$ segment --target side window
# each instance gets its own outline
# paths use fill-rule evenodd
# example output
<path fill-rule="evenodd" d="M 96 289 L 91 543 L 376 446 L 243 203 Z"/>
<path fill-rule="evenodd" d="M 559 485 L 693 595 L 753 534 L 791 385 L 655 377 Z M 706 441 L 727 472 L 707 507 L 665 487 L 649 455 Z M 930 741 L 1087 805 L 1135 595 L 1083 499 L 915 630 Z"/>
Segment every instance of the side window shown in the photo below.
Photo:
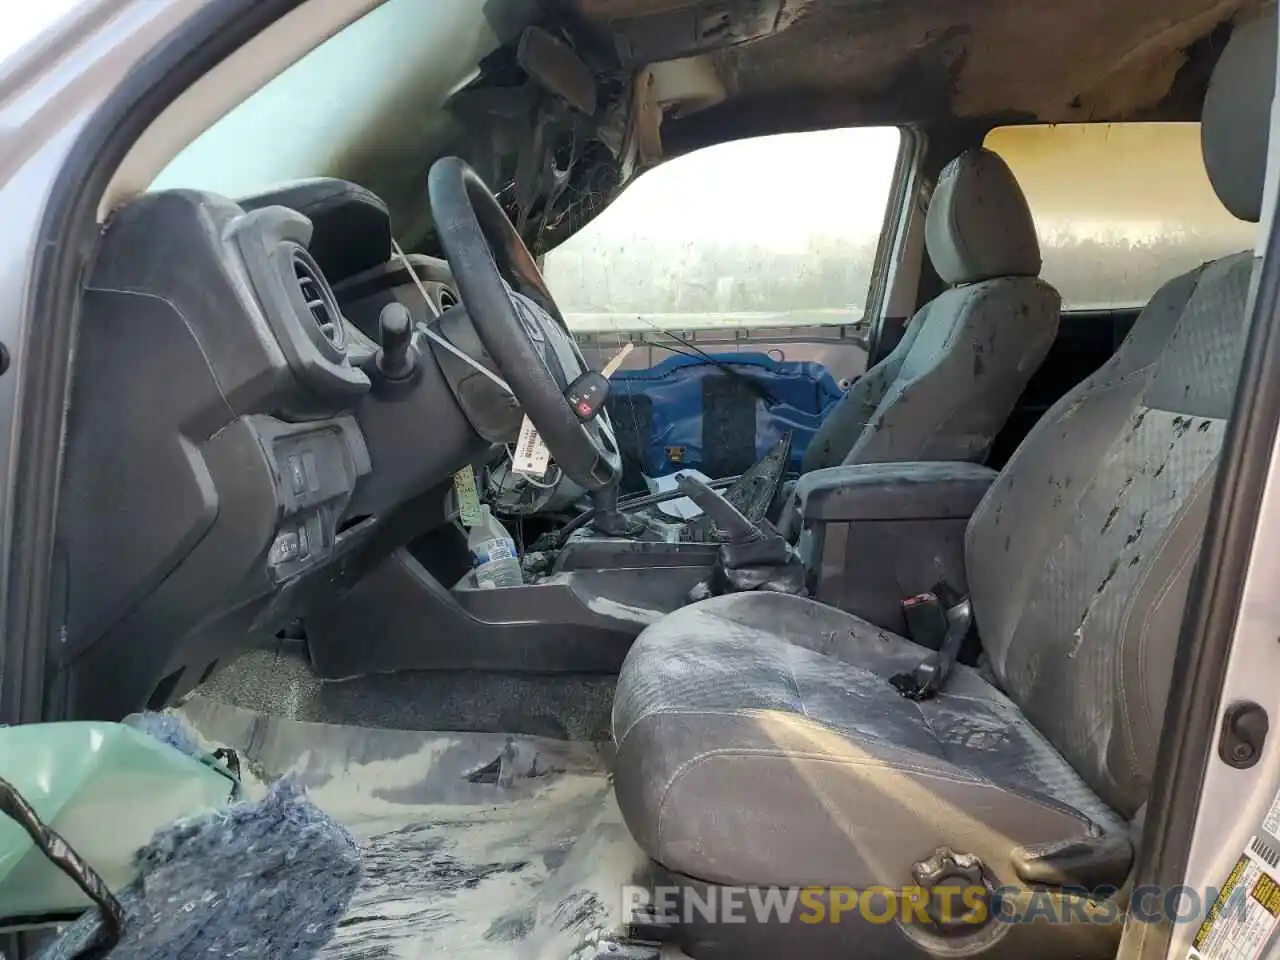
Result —
<path fill-rule="evenodd" d="M 857 324 L 863 317 L 901 140 L 897 128 L 864 128 L 765 137 L 714 146 L 672 160 L 642 175 L 587 227 L 545 257 L 544 274 L 571 328 L 589 331 L 677 328 L 685 330 Z"/>
<path fill-rule="evenodd" d="M 1006 127 L 992 130 L 984 145 L 1003 157 L 1020 182 L 1036 221 L 1042 247 L 1044 279 L 1059 289 L 1066 310 L 1115 309 L 1144 305 L 1163 283 L 1209 260 L 1252 247 L 1257 226 L 1236 220 L 1221 206 L 1208 181 L 1201 156 L 1199 123 L 1120 123 Z"/>

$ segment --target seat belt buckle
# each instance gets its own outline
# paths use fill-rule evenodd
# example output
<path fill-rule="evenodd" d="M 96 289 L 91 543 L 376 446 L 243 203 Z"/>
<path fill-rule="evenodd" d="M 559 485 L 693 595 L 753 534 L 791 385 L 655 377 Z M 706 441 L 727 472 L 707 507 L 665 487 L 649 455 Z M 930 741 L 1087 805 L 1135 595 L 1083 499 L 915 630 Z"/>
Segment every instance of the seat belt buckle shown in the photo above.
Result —
<path fill-rule="evenodd" d="M 891 676 L 888 681 L 904 698 L 914 701 L 921 701 L 929 699 L 935 695 L 938 689 L 940 665 L 933 655 L 919 664 L 910 672 L 899 673 Z"/>
<path fill-rule="evenodd" d="M 905 599 L 902 603 L 902 609 L 907 628 L 909 638 L 914 642 L 934 651 L 941 649 L 947 635 L 948 625 L 947 612 L 942 598 L 935 592 L 924 592 Z"/>
<path fill-rule="evenodd" d="M 935 593 L 920 596 L 932 597 L 942 622 L 942 640 L 936 649 L 910 672 L 898 673 L 889 678 L 890 684 L 905 698 L 915 701 L 929 700 L 942 689 L 954 667 L 962 644 L 972 628 L 972 607 L 968 598 L 962 598 L 944 609 L 942 599 Z M 923 599 L 912 607 L 922 611 L 930 609 L 932 605 Z M 920 615 L 929 617 L 928 623 L 933 623 L 933 613 Z M 947 590 L 940 590 L 944 595 L 958 596 Z M 926 630 L 934 630 L 935 626 L 925 626 Z M 914 631 L 911 638 L 916 639 Z M 908 609 L 904 603 L 904 612 Z"/>

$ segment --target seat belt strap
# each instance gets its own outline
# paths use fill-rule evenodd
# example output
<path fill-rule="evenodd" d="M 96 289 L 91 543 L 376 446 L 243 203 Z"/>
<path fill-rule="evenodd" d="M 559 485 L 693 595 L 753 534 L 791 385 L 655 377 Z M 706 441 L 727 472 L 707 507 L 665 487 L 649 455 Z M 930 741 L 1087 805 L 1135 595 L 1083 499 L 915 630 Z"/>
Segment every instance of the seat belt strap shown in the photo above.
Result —
<path fill-rule="evenodd" d="M 927 657 L 910 672 L 892 675 L 889 681 L 902 696 L 913 701 L 922 701 L 932 698 L 943 688 L 956 663 L 962 646 L 972 627 L 973 622 L 971 602 L 966 596 L 949 607 L 946 612 L 946 635 L 939 649 Z"/>

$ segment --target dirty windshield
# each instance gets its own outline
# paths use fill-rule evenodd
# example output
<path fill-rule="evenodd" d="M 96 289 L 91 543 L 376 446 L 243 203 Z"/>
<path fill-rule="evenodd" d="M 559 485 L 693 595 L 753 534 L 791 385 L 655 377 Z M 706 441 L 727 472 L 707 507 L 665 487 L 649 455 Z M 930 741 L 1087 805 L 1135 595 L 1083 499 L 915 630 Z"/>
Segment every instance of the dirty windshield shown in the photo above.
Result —
<path fill-rule="evenodd" d="M 571 327 L 577 330 L 694 329 L 857 325 L 862 319 L 901 142 L 897 128 L 862 128 L 760 137 L 713 146 L 667 162 L 641 176 L 594 221 L 546 256 L 545 276 Z"/>
<path fill-rule="evenodd" d="M 470 0 L 388 0 L 298 61 L 216 123 L 178 155 L 154 182 L 153 189 L 196 188 L 237 198 L 295 179 L 325 175 L 346 177 L 376 191 L 393 205 L 421 190 L 423 157 L 430 158 L 430 143 L 447 132 L 448 120 L 443 104 L 451 93 L 474 77 L 480 60 L 499 44 L 486 19 L 484 5 Z"/>

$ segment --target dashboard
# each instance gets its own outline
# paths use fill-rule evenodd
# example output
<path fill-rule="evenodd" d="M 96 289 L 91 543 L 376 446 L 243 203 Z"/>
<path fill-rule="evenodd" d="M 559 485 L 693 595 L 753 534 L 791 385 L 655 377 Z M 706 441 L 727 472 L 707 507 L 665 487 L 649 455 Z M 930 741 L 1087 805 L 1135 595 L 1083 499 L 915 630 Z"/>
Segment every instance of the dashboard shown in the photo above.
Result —
<path fill-rule="evenodd" d="M 493 432 L 469 417 L 466 379 L 439 362 L 421 328 L 432 323 L 491 365 L 467 328 L 444 262 L 422 257 L 410 258 L 421 285 L 391 255 L 391 230 L 385 206 L 369 192 L 343 181 L 317 179 L 237 202 L 194 190 L 145 194 L 108 223 L 82 300 L 66 441 L 55 572 L 63 627 L 50 653 L 53 681 L 48 697 L 63 717 L 114 719 L 136 709 L 163 707 L 199 683 L 230 653 L 277 634 L 319 598 L 352 583 L 391 549 L 445 520 L 446 497 L 454 472 L 490 452 Z M 417 366 L 413 381 L 394 391 L 378 389 L 378 315 L 393 300 L 411 310 Z M 424 285 L 436 308 L 422 302 Z"/>

